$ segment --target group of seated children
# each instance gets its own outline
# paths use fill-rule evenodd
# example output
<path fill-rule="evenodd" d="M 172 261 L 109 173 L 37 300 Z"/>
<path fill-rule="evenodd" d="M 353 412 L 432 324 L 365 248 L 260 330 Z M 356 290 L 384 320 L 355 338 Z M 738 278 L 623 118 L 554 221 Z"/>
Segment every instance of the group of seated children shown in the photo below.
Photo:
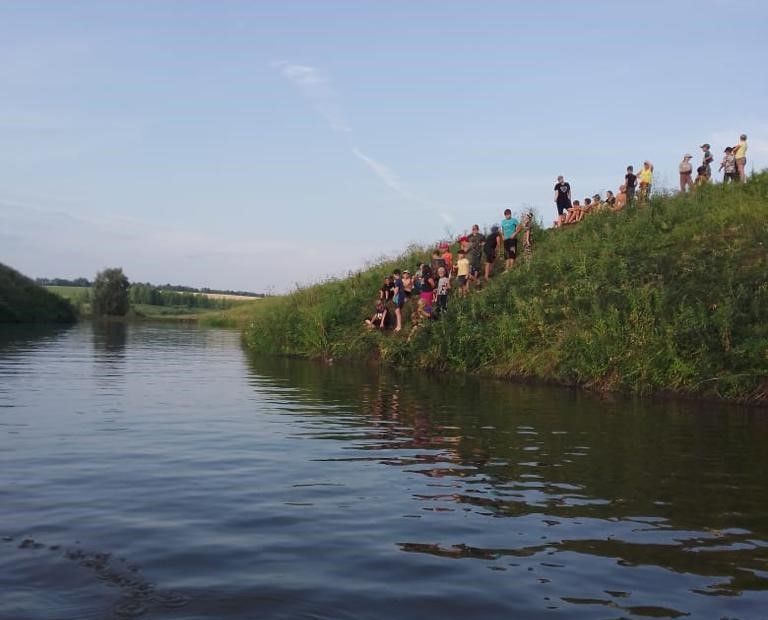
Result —
<path fill-rule="evenodd" d="M 403 310 L 407 303 L 412 300 L 411 321 L 415 328 L 428 319 L 435 319 L 448 310 L 448 297 L 454 289 L 461 297 L 469 293 L 471 283 L 478 287 L 484 274 L 486 280 L 491 277 L 498 250 L 503 247 L 506 260 L 506 269 L 512 269 L 516 258 L 518 237 L 523 238 L 523 250 L 526 257 L 531 256 L 533 243 L 532 235 L 533 213 L 526 214 L 522 223 L 512 217 L 511 210 L 506 209 L 501 227 L 494 225 L 487 236 L 480 233 L 479 226 L 474 225 L 470 234 L 461 236 L 458 241 L 460 246 L 455 263 L 448 242 L 441 242 L 432 254 L 430 263 L 420 263 L 414 271 L 395 269 L 392 276 L 387 276 L 379 290 L 374 314 L 364 322 L 369 328 L 383 330 L 393 328 L 395 332 L 401 331 L 403 326 Z M 484 271 L 482 264 L 485 258 Z"/>

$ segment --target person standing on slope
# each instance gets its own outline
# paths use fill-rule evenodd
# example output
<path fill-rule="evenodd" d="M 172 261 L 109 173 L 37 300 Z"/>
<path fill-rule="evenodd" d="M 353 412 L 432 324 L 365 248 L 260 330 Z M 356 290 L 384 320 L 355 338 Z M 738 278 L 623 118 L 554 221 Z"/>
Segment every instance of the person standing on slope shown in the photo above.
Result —
<path fill-rule="evenodd" d="M 565 212 L 571 208 L 571 189 L 570 184 L 564 181 L 564 177 L 561 175 L 557 177 L 557 182 L 554 187 L 554 200 L 558 213 L 558 226 L 563 224 L 565 221 Z"/>

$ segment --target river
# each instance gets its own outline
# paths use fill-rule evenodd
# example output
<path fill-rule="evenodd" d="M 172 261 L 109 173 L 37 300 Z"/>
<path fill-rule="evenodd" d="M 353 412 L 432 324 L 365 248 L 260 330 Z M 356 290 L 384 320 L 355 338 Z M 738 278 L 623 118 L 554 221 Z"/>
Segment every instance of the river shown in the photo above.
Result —
<path fill-rule="evenodd" d="M 265 618 L 359 619 L 488 618 L 768 618 L 768 412 L 712 404 L 644 402 L 620 398 L 604 399 L 569 390 L 513 385 L 492 381 L 247 356 L 235 332 L 176 325 L 84 323 L 60 330 L 3 326 L 0 331 L 0 619 L 39 620 L 123 618 L 205 620 Z"/>

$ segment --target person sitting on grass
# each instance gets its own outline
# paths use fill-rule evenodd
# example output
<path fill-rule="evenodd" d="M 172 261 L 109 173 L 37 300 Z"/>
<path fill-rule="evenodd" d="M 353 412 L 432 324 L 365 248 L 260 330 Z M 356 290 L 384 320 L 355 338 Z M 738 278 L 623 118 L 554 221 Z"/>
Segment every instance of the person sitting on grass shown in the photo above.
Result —
<path fill-rule="evenodd" d="M 582 209 L 580 201 L 578 199 L 573 201 L 570 209 L 568 209 L 565 219 L 563 223 L 566 224 L 572 224 L 579 220 Z"/>
<path fill-rule="evenodd" d="M 409 342 L 414 335 L 424 324 L 427 321 L 431 318 L 431 305 L 427 306 L 424 299 L 418 299 L 416 307 L 411 316 L 411 321 L 412 327 L 407 339 Z"/>
<path fill-rule="evenodd" d="M 698 188 L 705 185 L 709 184 L 710 178 L 710 174 L 708 173 L 707 166 L 703 165 L 699 165 L 697 169 L 697 176 L 694 182 L 694 188 Z"/>
<path fill-rule="evenodd" d="M 406 301 L 410 299 L 413 292 L 414 284 L 412 276 L 408 270 L 403 270 L 402 275 L 403 290 L 405 297 Z"/>
<path fill-rule="evenodd" d="M 388 313 L 384 302 L 379 299 L 376 304 L 375 311 L 371 318 L 364 321 L 364 324 L 370 329 L 378 329 L 382 331 L 387 327 L 387 319 Z"/>
<path fill-rule="evenodd" d="M 625 208 L 627 204 L 628 200 L 627 189 L 625 185 L 621 185 L 618 193 L 616 197 L 615 203 L 612 208 L 613 211 L 619 211 Z"/>
<path fill-rule="evenodd" d="M 390 276 L 387 276 L 384 278 L 384 282 L 382 286 L 379 290 L 379 299 L 383 302 L 387 302 L 391 300 L 393 294 L 392 289 L 392 280 Z"/>
<path fill-rule="evenodd" d="M 463 249 L 458 251 L 457 270 L 457 279 L 459 294 L 463 296 L 467 294 L 469 288 L 470 262 L 466 256 L 466 251 Z"/>
<path fill-rule="evenodd" d="M 606 193 L 605 206 L 611 210 L 615 210 L 616 198 L 611 190 L 607 190 Z"/>

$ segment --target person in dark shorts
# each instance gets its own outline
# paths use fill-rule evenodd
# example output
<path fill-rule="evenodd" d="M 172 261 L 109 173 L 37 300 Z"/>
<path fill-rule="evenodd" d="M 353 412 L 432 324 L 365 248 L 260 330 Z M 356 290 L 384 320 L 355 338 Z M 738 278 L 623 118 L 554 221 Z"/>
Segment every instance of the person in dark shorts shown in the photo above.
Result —
<path fill-rule="evenodd" d="M 564 181 L 564 177 L 561 175 L 557 177 L 557 182 L 554 187 L 554 199 L 558 213 L 558 225 L 562 225 L 565 220 L 565 214 L 567 210 L 571 208 L 571 189 L 570 184 Z"/>
<path fill-rule="evenodd" d="M 517 235 L 519 231 L 519 223 L 518 219 L 513 217 L 510 209 L 505 209 L 504 214 L 504 218 L 501 222 L 501 234 L 503 242 L 505 260 L 506 258 L 505 269 L 510 270 L 514 265 L 517 253 Z"/>
<path fill-rule="evenodd" d="M 477 281 L 481 276 L 481 267 L 483 250 L 483 246 L 485 241 L 485 236 L 479 230 L 479 225 L 476 224 L 472 226 L 472 233 L 467 237 L 468 243 L 467 257 L 470 263 L 470 278 Z"/>
<path fill-rule="evenodd" d="M 383 301 L 378 300 L 375 311 L 371 318 L 364 321 L 365 325 L 370 328 L 384 330 L 387 325 L 387 317 L 388 313 Z"/>
<path fill-rule="evenodd" d="M 627 200 L 627 204 L 631 207 L 634 201 L 635 193 L 637 182 L 637 177 L 634 173 L 632 165 L 627 166 L 625 178 L 625 183 Z"/>
<path fill-rule="evenodd" d="M 393 296 L 392 300 L 394 308 L 394 312 L 396 321 L 395 332 L 400 332 L 402 328 L 402 307 L 404 306 L 406 298 L 404 288 L 402 277 L 400 270 L 396 269 L 393 274 L 394 278 L 392 290 L 393 292 Z"/>
<path fill-rule="evenodd" d="M 488 280 L 491 276 L 492 269 L 495 261 L 499 243 L 500 236 L 498 226 L 492 226 L 490 234 L 486 238 L 484 244 L 483 251 L 485 259 L 485 280 Z"/>

